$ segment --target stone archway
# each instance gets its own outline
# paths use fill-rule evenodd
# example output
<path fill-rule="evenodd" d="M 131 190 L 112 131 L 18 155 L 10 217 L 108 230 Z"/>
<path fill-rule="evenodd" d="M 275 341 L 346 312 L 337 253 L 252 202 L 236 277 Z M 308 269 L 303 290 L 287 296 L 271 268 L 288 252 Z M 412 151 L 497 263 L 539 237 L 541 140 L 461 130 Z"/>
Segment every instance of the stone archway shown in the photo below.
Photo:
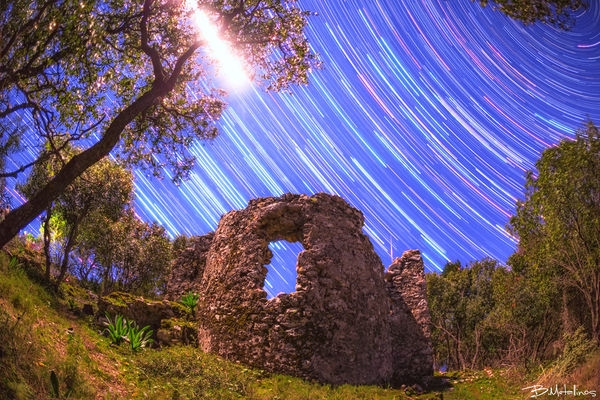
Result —
<path fill-rule="evenodd" d="M 313 196 L 287 194 L 277 198 L 252 199 L 246 209 L 227 213 L 222 217 L 208 253 L 203 278 L 200 286 L 199 325 L 199 342 L 203 350 L 270 371 L 289 374 L 334 384 L 377 384 L 389 382 L 392 376 L 392 341 L 388 318 L 390 307 L 384 276 L 384 268 L 368 237 L 362 233 L 364 218 L 361 212 L 351 207 L 341 197 L 320 193 Z M 271 254 L 268 245 L 271 241 L 282 240 L 300 242 L 305 249 L 298 255 L 296 291 L 267 300 L 263 286 Z"/>

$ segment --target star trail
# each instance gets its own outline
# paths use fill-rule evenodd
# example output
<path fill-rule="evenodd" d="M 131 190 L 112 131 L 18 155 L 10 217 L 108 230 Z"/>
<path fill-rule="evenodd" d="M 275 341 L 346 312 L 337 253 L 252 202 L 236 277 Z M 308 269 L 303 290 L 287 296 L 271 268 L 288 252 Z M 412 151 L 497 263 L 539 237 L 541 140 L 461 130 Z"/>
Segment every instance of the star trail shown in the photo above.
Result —
<path fill-rule="evenodd" d="M 203 234 L 216 229 L 221 214 L 246 206 L 248 199 L 291 192 L 311 194 L 325 192 L 339 195 L 365 214 L 365 231 L 385 265 L 408 249 L 422 250 L 427 271 L 440 270 L 447 261 L 480 259 L 488 256 L 505 262 L 517 244 L 504 230 L 518 197 L 523 197 L 524 172 L 531 169 L 543 150 L 571 136 L 588 119 L 600 124 L 600 3 L 591 0 L 589 10 L 575 12 L 576 27 L 567 33 L 545 25 L 524 26 L 489 7 L 483 8 L 469 0 L 361 1 L 300 1 L 303 8 L 319 13 L 309 20 L 308 35 L 313 49 L 320 54 L 325 68 L 312 73 L 309 87 L 293 88 L 293 94 L 266 93 L 251 84 L 244 87 L 228 85 L 226 76 L 216 80 L 229 91 L 228 108 L 220 122 L 220 136 L 210 142 L 196 143 L 190 151 L 198 158 L 191 179 L 177 187 L 166 179 L 161 181 L 136 173 L 137 210 L 142 218 L 161 222 L 171 234 Z M 278 243 L 270 245 L 275 254 L 265 287 L 271 295 L 295 290 L 295 260 L 302 245 Z"/>

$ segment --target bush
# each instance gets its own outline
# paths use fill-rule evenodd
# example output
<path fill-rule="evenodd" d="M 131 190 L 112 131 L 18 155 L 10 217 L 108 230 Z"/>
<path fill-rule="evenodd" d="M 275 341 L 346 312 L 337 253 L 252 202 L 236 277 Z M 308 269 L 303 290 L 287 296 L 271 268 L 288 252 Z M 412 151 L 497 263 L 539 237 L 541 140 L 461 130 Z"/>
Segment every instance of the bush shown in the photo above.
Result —
<path fill-rule="evenodd" d="M 583 326 L 581 326 L 570 336 L 567 332 L 562 336 L 566 344 L 562 355 L 557 359 L 553 365 L 553 369 L 554 375 L 563 377 L 569 374 L 580 365 L 584 363 L 589 355 L 596 349 L 596 345 L 593 340 L 590 340 L 584 330 Z"/>
<path fill-rule="evenodd" d="M 151 338 L 153 331 L 149 330 L 149 326 L 140 329 L 136 324 L 135 321 L 129 321 L 123 318 L 123 316 L 119 314 L 115 316 L 114 321 L 107 312 L 105 312 L 107 318 L 109 322 L 108 330 L 112 343 L 119 346 L 123 341 L 127 340 L 132 351 L 137 351 L 153 342 Z"/>

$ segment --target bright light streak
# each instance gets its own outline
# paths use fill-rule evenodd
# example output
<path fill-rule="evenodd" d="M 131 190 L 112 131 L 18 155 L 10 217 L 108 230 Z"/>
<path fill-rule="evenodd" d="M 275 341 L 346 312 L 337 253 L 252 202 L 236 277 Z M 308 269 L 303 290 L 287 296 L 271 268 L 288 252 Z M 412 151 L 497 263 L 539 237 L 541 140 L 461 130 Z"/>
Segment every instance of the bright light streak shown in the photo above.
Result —
<path fill-rule="evenodd" d="M 219 38 L 218 31 L 206 14 L 197 8 L 194 0 L 186 0 L 186 6 L 194 11 L 193 20 L 201 35 L 208 43 L 209 54 L 218 62 L 219 71 L 223 73 L 228 83 L 233 86 L 240 86 L 248 83 L 249 81 L 245 71 L 240 62 L 232 53 L 228 44 Z"/>

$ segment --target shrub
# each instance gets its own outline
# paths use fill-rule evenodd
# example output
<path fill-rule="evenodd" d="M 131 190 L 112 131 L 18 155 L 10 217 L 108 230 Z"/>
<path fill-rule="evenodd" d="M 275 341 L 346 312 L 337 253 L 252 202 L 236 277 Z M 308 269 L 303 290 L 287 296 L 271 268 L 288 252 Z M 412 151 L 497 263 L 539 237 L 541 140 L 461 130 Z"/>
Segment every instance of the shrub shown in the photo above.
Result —
<path fill-rule="evenodd" d="M 553 366 L 554 375 L 559 376 L 565 376 L 572 372 L 576 367 L 583 363 L 596 347 L 594 341 L 589 339 L 582 325 L 571 335 L 566 333 L 562 336 L 566 343 L 563 353 L 555 362 Z"/>

